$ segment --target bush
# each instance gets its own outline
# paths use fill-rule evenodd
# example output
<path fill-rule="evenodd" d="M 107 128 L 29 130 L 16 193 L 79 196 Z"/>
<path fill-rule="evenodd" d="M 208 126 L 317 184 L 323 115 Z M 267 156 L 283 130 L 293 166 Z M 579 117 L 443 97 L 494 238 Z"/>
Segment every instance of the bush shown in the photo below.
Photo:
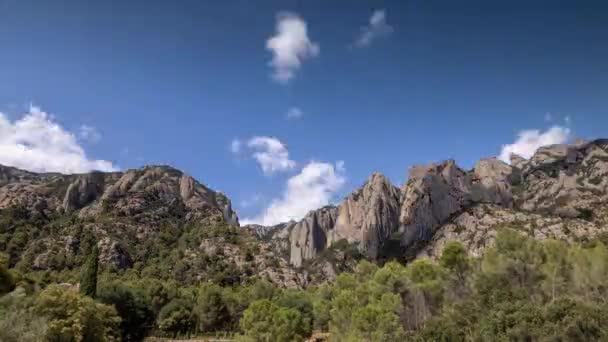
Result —
<path fill-rule="evenodd" d="M 120 324 L 121 320 L 114 307 L 94 302 L 90 297 L 83 296 L 72 290 L 55 285 L 51 285 L 40 294 L 36 303 L 36 312 L 48 318 L 48 330 L 46 334 L 47 341 L 68 341 L 107 342 L 120 340 Z"/>

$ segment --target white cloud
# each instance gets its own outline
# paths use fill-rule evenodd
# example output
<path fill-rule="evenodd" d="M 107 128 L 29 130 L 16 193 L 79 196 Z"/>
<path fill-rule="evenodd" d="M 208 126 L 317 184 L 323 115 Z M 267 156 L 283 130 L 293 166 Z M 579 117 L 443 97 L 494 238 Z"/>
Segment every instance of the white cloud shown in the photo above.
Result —
<path fill-rule="evenodd" d="M 232 140 L 231 144 L 230 149 L 233 154 L 237 154 L 240 152 L 242 143 L 241 142 L 239 139 L 236 138 Z"/>
<path fill-rule="evenodd" d="M 571 132 L 569 128 L 560 126 L 554 126 L 543 132 L 535 129 L 531 130 L 525 130 L 520 132 L 516 141 L 511 144 L 503 145 L 499 158 L 501 160 L 507 163 L 510 163 L 510 157 L 512 153 L 517 154 L 525 158 L 531 158 L 539 147 L 549 145 L 565 143 L 570 137 Z"/>
<path fill-rule="evenodd" d="M 0 113 L 0 164 L 11 166 L 31 171 L 38 172 L 81 173 L 94 170 L 107 171 L 113 171 L 118 169 L 111 162 L 103 160 L 89 160 L 84 150 L 78 143 L 75 135 L 67 131 L 53 120 L 52 116 L 31 105 L 28 113 L 12 123 L 4 114 Z"/>
<path fill-rule="evenodd" d="M 96 143 L 100 141 L 101 139 L 101 135 L 97 130 L 96 128 L 91 126 L 85 125 L 81 125 L 79 129 L 79 137 L 82 139 L 91 143 Z"/>
<path fill-rule="evenodd" d="M 366 47 L 370 45 L 374 39 L 383 36 L 390 34 L 394 30 L 391 26 L 387 24 L 386 19 L 386 14 L 384 10 L 375 10 L 369 20 L 369 24 L 361 28 L 361 32 L 355 43 L 356 47 Z"/>
<path fill-rule="evenodd" d="M 304 114 L 302 110 L 300 108 L 296 107 L 292 107 L 287 111 L 286 116 L 287 119 L 300 119 L 303 115 Z"/>
<path fill-rule="evenodd" d="M 311 41 L 308 35 L 306 22 L 297 15 L 289 13 L 282 13 L 277 16 L 276 34 L 267 40 L 266 44 L 266 48 L 272 52 L 273 58 L 269 65 L 274 68 L 273 78 L 282 83 L 286 83 L 295 76 L 295 71 L 300 68 L 304 59 L 314 57 L 318 55 L 320 50 L 319 45 Z"/>
<path fill-rule="evenodd" d="M 242 224 L 252 224 L 273 225 L 291 220 L 298 220 L 302 218 L 311 210 L 319 208 L 330 203 L 335 194 L 344 184 L 346 179 L 344 175 L 345 171 L 343 162 L 337 162 L 335 166 L 329 163 L 319 162 L 314 161 L 309 163 L 303 168 L 299 174 L 292 177 L 288 180 L 283 195 L 279 198 L 272 200 L 269 206 L 258 216 L 251 218 L 246 218 L 242 220 Z"/>
<path fill-rule="evenodd" d="M 292 169 L 296 166 L 295 161 L 289 159 L 289 153 L 286 146 L 277 138 L 264 136 L 257 136 L 252 138 L 248 141 L 247 146 L 254 150 L 253 156 L 256 160 L 266 175 L 270 175 L 278 171 L 284 171 Z"/>

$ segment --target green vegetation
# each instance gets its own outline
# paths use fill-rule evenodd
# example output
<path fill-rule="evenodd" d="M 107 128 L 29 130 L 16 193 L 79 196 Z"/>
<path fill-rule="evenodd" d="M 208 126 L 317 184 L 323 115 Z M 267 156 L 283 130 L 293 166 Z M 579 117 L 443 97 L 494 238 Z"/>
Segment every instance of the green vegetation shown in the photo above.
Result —
<path fill-rule="evenodd" d="M 80 292 L 84 295 L 95 299 L 97 292 L 97 280 L 99 252 L 97 245 L 93 245 L 91 252 L 84 267 L 80 283 Z"/>
<path fill-rule="evenodd" d="M 53 285 L 53 280 L 65 276 L 56 271 L 44 277 L 39 272 L 25 275 L 6 266 L 8 258 L 0 265 L 0 288 L 4 294 L 0 299 L 0 341 L 140 341 L 146 336 L 182 337 L 208 335 L 233 336 L 239 341 L 302 341 L 315 331 L 328 332 L 330 341 L 597 341 L 608 339 L 608 249 L 605 235 L 578 245 L 553 240 L 537 241 L 506 228 L 499 231 L 494 245 L 480 258 L 470 258 L 460 243 L 448 242 L 437 262 L 422 258 L 405 265 L 395 261 L 386 262 L 382 267 L 365 260 L 360 261 L 353 272 L 341 273 L 335 281 L 303 290 L 279 289 L 265 280 L 252 278 L 237 282 L 225 282 L 222 277 L 211 277 L 190 285 L 174 280 L 157 279 L 142 272 L 102 270 L 92 287 L 98 290 L 80 293 L 68 285 Z M 94 269 L 93 252 L 83 267 L 83 282 L 94 279 L 88 271 Z M 198 234 L 210 237 L 223 234 L 220 229 Z M 97 293 L 96 299 L 84 294 Z M 234 240 L 242 239 L 237 233 Z"/>

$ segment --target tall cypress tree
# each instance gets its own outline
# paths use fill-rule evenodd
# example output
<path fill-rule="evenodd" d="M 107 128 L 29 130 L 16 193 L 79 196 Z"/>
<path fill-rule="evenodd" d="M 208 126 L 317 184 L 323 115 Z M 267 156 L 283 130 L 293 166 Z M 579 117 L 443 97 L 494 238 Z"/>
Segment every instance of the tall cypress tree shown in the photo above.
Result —
<path fill-rule="evenodd" d="M 90 254 L 87 259 L 83 267 L 81 275 L 80 288 L 80 292 L 85 295 L 90 297 L 95 298 L 97 290 L 97 280 L 98 264 L 99 250 L 95 242 L 91 250 Z"/>

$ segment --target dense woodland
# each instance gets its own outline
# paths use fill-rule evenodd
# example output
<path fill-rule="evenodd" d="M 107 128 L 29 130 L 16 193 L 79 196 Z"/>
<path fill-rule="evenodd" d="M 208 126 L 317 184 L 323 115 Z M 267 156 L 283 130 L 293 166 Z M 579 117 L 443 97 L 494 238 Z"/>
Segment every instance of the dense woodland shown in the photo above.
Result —
<path fill-rule="evenodd" d="M 22 272 L 17 268 L 8 268 L 8 257 L 3 257 L 0 273 L 0 341 L 138 341 L 147 336 L 206 336 L 230 332 L 236 341 L 302 341 L 314 333 L 326 332 L 330 341 L 588 341 L 608 339 L 608 235 L 573 244 L 552 240 L 536 241 L 506 227 L 499 232 L 494 245 L 480 258 L 471 258 L 458 242 L 449 242 L 438 261 L 418 259 L 405 265 L 391 260 L 380 266 L 365 260 L 360 261 L 354 272 L 341 273 L 336 281 L 300 290 L 279 289 L 263 279 L 252 278 L 241 283 L 230 283 L 207 278 L 192 286 L 173 280 L 162 280 L 133 269 L 124 272 L 100 268 L 97 249 L 93 243 L 76 275 L 81 285 L 58 284 L 59 272 Z"/>

